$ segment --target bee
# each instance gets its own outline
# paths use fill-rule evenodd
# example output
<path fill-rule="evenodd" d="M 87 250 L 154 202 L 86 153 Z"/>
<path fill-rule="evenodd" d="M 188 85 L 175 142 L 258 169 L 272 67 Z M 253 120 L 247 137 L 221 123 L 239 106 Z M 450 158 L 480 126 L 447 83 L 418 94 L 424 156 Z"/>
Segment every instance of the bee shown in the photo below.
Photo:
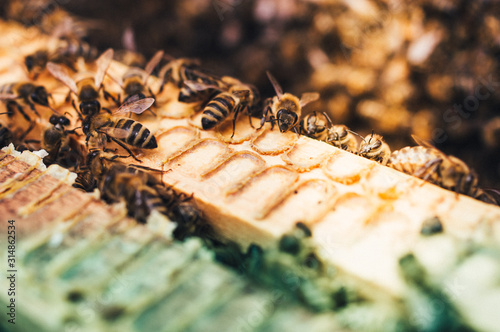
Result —
<path fill-rule="evenodd" d="M 234 137 L 235 125 L 237 117 L 240 112 L 245 112 L 250 118 L 253 110 L 259 99 L 259 94 L 257 89 L 253 85 L 245 84 L 234 78 L 226 76 L 221 78 L 221 80 L 218 85 L 199 83 L 192 81 L 187 81 L 184 83 L 194 91 L 202 91 L 210 89 L 218 92 L 208 103 L 204 108 L 201 120 L 203 130 L 212 129 L 223 121 L 231 113 L 233 113 L 233 133 L 231 137 Z"/>
<path fill-rule="evenodd" d="M 330 126 L 328 122 L 327 123 L 327 118 L 326 113 L 317 114 L 315 110 L 314 112 L 308 114 L 301 120 L 300 125 L 300 132 L 303 133 L 309 137 L 319 140 L 324 141 L 328 138 L 328 129 Z"/>
<path fill-rule="evenodd" d="M 61 66 L 50 62 L 47 66 L 52 75 L 61 81 L 70 88 L 71 92 L 78 96 L 80 103 L 80 110 L 79 115 L 82 121 L 82 130 L 86 137 L 86 142 L 87 146 L 91 137 L 97 138 L 99 144 L 104 145 L 106 142 L 113 141 L 124 149 L 136 160 L 140 162 L 126 145 L 146 149 L 153 149 L 157 147 L 156 139 L 149 129 L 140 123 L 131 119 L 122 117 L 116 117 L 112 115 L 122 115 L 131 112 L 137 114 L 141 114 L 154 103 L 154 98 L 135 99 L 123 104 L 113 112 L 104 113 L 100 112 L 101 106 L 98 100 L 100 87 L 105 74 L 113 56 L 113 50 L 110 49 L 99 57 L 97 61 L 98 70 L 94 78 L 86 78 L 76 83 Z"/>
<path fill-rule="evenodd" d="M 128 214 L 139 221 L 144 223 L 151 212 L 155 210 L 165 215 L 168 213 L 167 209 L 156 190 L 152 185 L 157 183 L 145 172 L 140 170 L 134 165 L 126 165 L 116 161 L 116 157 L 125 157 L 116 155 L 111 158 L 106 158 L 100 150 L 91 150 L 87 157 L 86 164 L 87 170 L 81 171 L 76 187 L 82 188 L 87 191 L 96 187 L 100 190 L 103 199 L 109 202 L 117 202 L 123 199 L 127 205 Z"/>
<path fill-rule="evenodd" d="M 81 170 L 79 169 L 75 172 L 77 173 L 77 177 L 74 182 L 72 186 L 87 192 L 90 192 L 97 188 L 97 182 L 91 171 L 87 169 Z"/>
<path fill-rule="evenodd" d="M 69 134 L 75 134 L 75 130 L 67 130 L 66 127 L 70 125 L 70 120 L 64 116 L 52 115 L 49 120 L 50 125 L 43 131 L 41 144 L 42 148 L 46 150 L 49 154 L 45 159 L 44 157 L 44 162 L 49 165 L 55 162 L 62 153 L 69 153 Z"/>
<path fill-rule="evenodd" d="M 95 115 L 101 110 L 101 106 L 98 100 L 100 91 L 104 77 L 113 57 L 113 50 L 108 48 L 96 61 L 97 67 L 97 71 L 93 77 L 86 77 L 76 82 L 71 78 L 66 70 L 61 65 L 51 62 L 47 63 L 47 68 L 53 76 L 67 86 L 71 90 L 69 91 L 77 96 L 80 103 L 79 107 L 80 113 L 76 107 L 73 100 L 73 105 L 80 117 L 82 116 Z"/>
<path fill-rule="evenodd" d="M 412 135 L 418 146 L 410 147 L 405 147 L 399 150 L 393 152 L 388 162 L 388 166 L 399 171 L 412 175 L 451 191 L 477 198 L 489 203 L 499 204 L 494 198 L 484 190 L 478 187 L 478 178 L 475 172 L 467 166 L 468 165 L 457 157 L 447 155 L 443 152 L 417 137 Z"/>
<path fill-rule="evenodd" d="M 163 51 L 158 51 L 146 65 L 144 71 L 140 68 L 136 67 L 131 67 L 126 71 L 121 80 L 114 79 L 122 88 L 126 96 L 123 102 L 127 102 L 132 96 L 137 96 L 141 99 L 146 98 L 145 93 L 146 87 L 146 83 L 154 68 L 158 65 L 161 60 L 163 56 Z M 154 95 L 149 87 L 147 87 L 149 94 L 154 97 Z M 119 98 L 117 103 L 121 103 Z"/>
<path fill-rule="evenodd" d="M 289 93 L 283 93 L 282 88 L 274 77 L 268 72 L 266 72 L 268 77 L 276 92 L 277 96 L 267 100 L 266 103 L 261 121 L 261 126 L 259 129 L 263 126 L 265 122 L 271 122 L 273 129 L 274 125 L 277 121 L 280 132 L 285 132 L 291 129 L 298 133 L 296 127 L 299 121 L 303 107 L 319 98 L 319 93 L 304 93 L 299 100 L 299 98 Z M 271 116 L 267 119 L 270 112 Z"/>
<path fill-rule="evenodd" d="M 158 145 L 155 137 L 150 130 L 139 122 L 126 117 L 117 117 L 113 115 L 122 115 L 131 112 L 139 115 L 155 103 L 153 98 L 144 98 L 125 103 L 111 114 L 103 113 L 91 115 L 87 115 L 82 123 L 82 128 L 83 132 L 86 136 L 86 143 L 92 137 L 96 136 L 101 145 L 106 142 L 113 141 L 123 148 L 136 160 L 140 162 L 126 145 L 143 149 L 155 149 Z"/>
<path fill-rule="evenodd" d="M 158 92 L 158 94 L 162 92 L 166 83 L 172 83 L 180 89 L 178 101 L 186 103 L 203 102 L 209 99 L 211 95 L 217 91 L 211 88 L 200 90 L 192 88 L 184 83 L 188 81 L 195 82 L 200 84 L 209 85 L 218 89 L 224 88 L 224 85 L 220 85 L 220 78 L 200 71 L 199 67 L 200 63 L 199 60 L 182 58 L 180 59 L 173 59 L 162 68 L 159 73 L 159 77 L 162 78 L 162 83 Z"/>
<path fill-rule="evenodd" d="M 350 130 L 344 125 L 334 125 L 327 113 L 324 112 L 319 114 L 312 112 L 307 115 L 301 120 L 300 131 L 305 133 L 309 137 L 320 140 L 333 145 L 337 147 L 353 153 L 356 152 L 357 141 L 351 130 Z"/>
<path fill-rule="evenodd" d="M 372 135 L 368 135 L 364 138 L 362 138 L 360 145 L 358 154 L 363 157 L 381 163 L 382 165 L 386 165 L 391 155 L 391 150 L 387 143 L 383 140 L 382 136 L 375 134 L 372 131 Z"/>
<path fill-rule="evenodd" d="M 28 55 L 23 59 L 30 79 L 36 80 L 40 74 L 44 71 L 48 62 L 63 64 L 76 73 L 75 63 L 79 57 L 83 58 L 86 62 L 95 60 L 97 56 L 97 49 L 82 41 L 74 38 L 64 38 L 65 45 L 59 47 L 54 51 L 50 52 L 45 49 L 39 50 L 32 54 Z"/>
<path fill-rule="evenodd" d="M 9 117 L 13 116 L 16 110 L 21 114 L 26 121 L 30 123 L 29 127 L 22 136 L 21 140 L 34 128 L 35 123 L 24 110 L 22 106 L 27 106 L 39 117 L 40 115 L 36 109 L 35 104 L 50 108 L 53 112 L 57 113 L 49 104 L 49 100 L 50 95 L 43 86 L 38 86 L 31 83 L 23 82 L 18 83 L 11 83 L 0 86 L 0 99 L 6 103 L 7 112 L 6 113 Z"/>

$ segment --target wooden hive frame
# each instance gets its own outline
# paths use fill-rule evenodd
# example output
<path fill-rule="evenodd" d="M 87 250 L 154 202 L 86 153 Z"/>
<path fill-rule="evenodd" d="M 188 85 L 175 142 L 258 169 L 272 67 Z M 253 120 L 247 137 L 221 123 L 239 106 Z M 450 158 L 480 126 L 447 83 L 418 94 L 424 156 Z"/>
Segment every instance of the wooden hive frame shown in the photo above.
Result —
<path fill-rule="evenodd" d="M 165 183 L 184 193 L 193 197 L 211 225 L 221 237 L 237 242 L 244 248 L 254 242 L 266 248 L 274 246 L 277 239 L 292 229 L 298 221 L 310 226 L 320 256 L 361 285 L 367 294 L 387 293 L 395 299 L 403 298 L 408 290 L 398 270 L 399 258 L 406 253 L 416 250 L 422 241 L 421 230 L 423 222 L 437 216 L 444 226 L 444 236 L 458 241 L 475 241 L 479 238 L 487 238 L 497 245 L 500 241 L 500 209 L 463 195 L 456 194 L 332 146 L 303 136 L 271 130 L 268 124 L 258 132 L 252 128 L 244 116 L 237 122 L 235 138 L 231 139 L 231 124 L 226 122 L 216 130 L 202 131 L 199 125 L 200 112 L 191 105 L 176 102 L 177 88 L 168 85 L 164 92 L 157 96 L 157 117 L 147 114 L 141 115 L 140 121 L 155 133 L 159 147 L 151 151 L 136 151 L 144 166 L 169 169 L 163 178 Z M 0 83 L 27 79 L 20 59 L 50 41 L 48 37 L 40 34 L 34 29 L 25 29 L 15 25 L 1 22 L 0 26 L 4 32 L 0 38 Z M 72 107 L 64 102 L 68 89 L 45 72 L 38 80 L 53 94 L 55 107 L 61 112 L 71 112 L 74 125 L 77 118 Z M 37 127 L 29 137 L 37 139 L 50 114 L 49 109 L 42 109 L 42 118 L 37 119 Z M 123 64 L 112 62 L 109 74 L 119 77 L 127 69 Z M 108 77 L 103 84 L 110 93 L 121 93 L 120 87 Z M 154 76 L 148 81 L 153 91 L 157 91 L 160 83 Z M 15 115 L 11 125 L 23 127 L 23 120 Z"/>

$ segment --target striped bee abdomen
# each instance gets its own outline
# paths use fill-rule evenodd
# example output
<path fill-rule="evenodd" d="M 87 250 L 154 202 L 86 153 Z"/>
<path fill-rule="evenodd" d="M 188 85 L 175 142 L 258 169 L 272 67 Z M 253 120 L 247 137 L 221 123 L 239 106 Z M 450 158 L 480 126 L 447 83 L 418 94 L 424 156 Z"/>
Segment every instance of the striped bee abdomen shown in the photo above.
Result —
<path fill-rule="evenodd" d="M 131 119 L 121 118 L 117 123 L 115 128 L 123 130 L 127 132 L 126 138 L 119 138 L 123 141 L 129 145 L 145 149 L 152 149 L 157 148 L 157 144 L 156 140 L 154 136 L 150 131 L 150 130 L 140 123 Z"/>
<path fill-rule="evenodd" d="M 219 94 L 213 99 L 208 103 L 204 109 L 201 121 L 202 123 L 202 128 L 205 130 L 213 128 L 227 117 L 229 113 L 233 111 L 235 106 L 236 102 L 234 98 L 229 92 L 224 92 Z"/>

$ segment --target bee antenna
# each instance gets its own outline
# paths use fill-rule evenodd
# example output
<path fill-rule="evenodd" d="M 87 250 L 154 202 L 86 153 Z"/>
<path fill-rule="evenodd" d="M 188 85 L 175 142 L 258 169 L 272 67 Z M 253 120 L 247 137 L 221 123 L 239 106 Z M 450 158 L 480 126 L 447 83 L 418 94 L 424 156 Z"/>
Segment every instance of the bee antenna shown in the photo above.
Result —
<path fill-rule="evenodd" d="M 327 119 L 327 122 L 328 120 L 330 126 L 333 126 L 333 123 L 331 119 L 327 113 L 326 112 L 322 112 L 323 114 Z"/>
<path fill-rule="evenodd" d="M 374 132 L 373 128 L 372 131 L 370 138 L 368 142 L 368 145 L 370 143 L 372 138 L 373 138 Z"/>
<path fill-rule="evenodd" d="M 367 143 L 365 139 L 359 134 L 349 129 L 346 129 L 347 131 L 359 137 L 366 143 Z"/>
<path fill-rule="evenodd" d="M 70 112 L 66 111 L 65 110 L 64 115 L 69 115 L 67 116 L 73 117 L 73 116 Z"/>

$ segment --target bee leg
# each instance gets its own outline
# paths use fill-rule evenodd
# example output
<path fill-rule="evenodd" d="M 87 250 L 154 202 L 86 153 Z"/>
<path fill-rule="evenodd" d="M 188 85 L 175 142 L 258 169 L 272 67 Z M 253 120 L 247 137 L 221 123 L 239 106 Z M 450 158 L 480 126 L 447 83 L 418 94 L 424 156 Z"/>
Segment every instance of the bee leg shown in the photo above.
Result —
<path fill-rule="evenodd" d="M 127 158 L 130 156 L 126 155 L 128 156 L 119 155 L 115 155 L 108 160 L 113 161 L 118 158 Z M 117 149 L 113 149 L 113 150 L 115 153 Z"/>
<path fill-rule="evenodd" d="M 65 98 L 65 103 L 68 103 L 70 101 L 71 97 L 71 91 L 69 91 Z M 73 102 L 74 104 L 74 99 Z"/>
<path fill-rule="evenodd" d="M 107 108 L 102 107 L 102 110 L 106 111 L 107 113 L 112 114 L 111 110 L 110 110 Z"/>
<path fill-rule="evenodd" d="M 235 129 L 237 117 L 242 108 L 240 105 L 238 105 L 234 113 L 232 123 L 232 134 L 230 138 L 232 139 L 233 138 L 235 133 Z"/>
<path fill-rule="evenodd" d="M 414 176 L 418 177 L 425 181 L 428 181 L 432 174 L 437 171 L 439 167 L 443 161 L 444 160 L 440 158 L 436 158 L 436 159 L 431 160 L 428 162 L 414 173 Z"/>
<path fill-rule="evenodd" d="M 300 134 L 295 125 L 293 128 L 293 129 L 297 135 L 298 139 L 300 136 Z"/>
<path fill-rule="evenodd" d="M 148 92 L 150 93 L 151 97 L 155 99 L 155 101 L 153 105 L 157 104 L 156 103 L 156 97 L 154 93 L 152 91 L 150 87 L 148 87 Z M 156 118 L 157 116 L 157 114 L 150 108 L 148 108 L 148 112 L 149 110 Z"/>
<path fill-rule="evenodd" d="M 268 105 L 267 107 L 266 105 L 265 111 L 264 109 L 263 115 L 261 119 L 261 123 L 259 128 L 256 129 L 259 130 L 264 126 L 264 124 L 267 120 L 267 114 L 271 111 L 271 107 Z"/>
<path fill-rule="evenodd" d="M 10 118 L 14 116 L 16 108 L 17 108 L 17 103 L 14 101 L 10 101 L 6 103 L 6 106 L 7 112 L 1 114 L 8 114 L 6 115 Z M 26 120 L 27 114 L 26 116 L 24 112 L 22 113 L 21 113 Z M 29 119 L 29 117 L 27 118 Z M 29 121 L 31 120 L 27 120 Z"/>
<path fill-rule="evenodd" d="M 35 108 L 34 104 L 30 102 L 28 104 L 31 110 L 39 117 L 40 117 L 40 115 L 36 109 Z"/>
<path fill-rule="evenodd" d="M 80 120 L 83 122 L 84 119 L 82 114 L 78 109 L 76 106 L 74 99 L 73 101 L 72 99 L 71 103 L 77 114 Z"/>
<path fill-rule="evenodd" d="M 110 98 L 118 107 L 121 104 L 119 100 L 119 99 L 116 98 L 107 91 L 106 91 L 103 86 L 103 94 L 106 101 L 108 101 Z"/>
<path fill-rule="evenodd" d="M 137 161 L 141 163 L 142 163 L 142 161 L 138 159 L 128 147 L 122 142 L 117 139 L 116 139 L 112 137 L 108 136 L 108 138 L 120 146 L 128 152 L 130 157 L 134 158 Z"/>
<path fill-rule="evenodd" d="M 35 122 L 34 121 L 30 121 L 30 126 L 28 128 L 19 138 L 20 141 L 23 141 L 25 137 L 29 134 L 29 131 L 30 133 L 32 129 L 33 130 L 35 126 Z"/>

